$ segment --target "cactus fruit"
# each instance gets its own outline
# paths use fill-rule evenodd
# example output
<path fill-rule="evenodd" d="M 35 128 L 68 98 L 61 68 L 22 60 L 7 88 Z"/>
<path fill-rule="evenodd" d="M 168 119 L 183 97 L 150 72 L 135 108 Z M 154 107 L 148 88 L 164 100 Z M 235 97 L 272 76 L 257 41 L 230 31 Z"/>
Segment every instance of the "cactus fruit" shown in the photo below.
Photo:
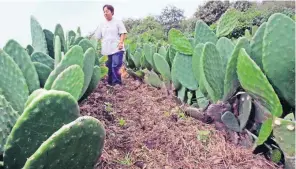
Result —
<path fill-rule="evenodd" d="M 37 72 L 39 81 L 40 83 L 40 87 L 43 88 L 45 84 L 48 77 L 52 71 L 53 70 L 49 67 L 41 63 L 37 62 L 33 62 L 34 65 Z"/>
<path fill-rule="evenodd" d="M 58 67 L 57 66 L 60 62 L 62 60 L 61 45 L 61 41 L 59 36 L 55 36 L 54 53 L 55 54 L 54 57 L 55 58 L 54 61 L 54 67 Z"/>
<path fill-rule="evenodd" d="M 251 46 L 251 57 L 260 68 L 262 71 L 263 69 L 262 60 L 262 56 L 263 40 L 265 30 L 266 26 L 266 22 L 265 22 L 263 23 L 262 23 L 251 40 L 250 44 Z"/>
<path fill-rule="evenodd" d="M 0 133 L 0 154 L 3 154 L 4 150 L 4 146 L 9 135 L 13 127 L 19 116 L 18 112 L 17 112 L 12 108 L 10 103 L 8 102 L 7 101 L 3 95 L 0 95 Z"/>
<path fill-rule="evenodd" d="M 87 88 L 87 89 L 79 100 L 80 101 L 84 100 L 85 99 L 95 90 L 101 78 L 104 77 L 104 74 L 107 74 L 108 70 L 108 69 L 107 67 L 107 71 L 103 70 L 104 67 L 100 67 L 96 65 L 93 69 L 93 73 L 91 77 L 91 80 Z M 104 73 L 105 72 L 107 73 Z"/>
<path fill-rule="evenodd" d="M 7 101 L 11 103 L 13 109 L 17 111 L 20 115 L 23 112 L 24 106 L 29 94 L 29 90 L 26 81 L 22 72 L 18 65 L 16 64 L 12 58 L 7 53 L 0 49 L 0 80 L 0 89 L 2 89 L 2 93 L 6 99 Z"/>
<path fill-rule="evenodd" d="M 230 129 L 237 132 L 241 132 L 241 128 L 240 128 L 238 119 L 235 116 L 232 112 L 228 111 L 226 111 L 221 117 L 222 122 Z"/>
<path fill-rule="evenodd" d="M 240 99 L 239 103 L 240 101 L 239 108 L 239 114 L 238 118 L 239 120 L 241 132 L 244 129 L 247 124 L 247 123 L 249 120 L 250 115 L 252 106 L 252 102 L 251 97 L 247 94 L 245 93 L 241 95 Z"/>
<path fill-rule="evenodd" d="M 79 98 L 81 98 L 87 89 L 91 80 L 92 77 L 95 64 L 95 55 L 96 57 L 95 50 L 93 48 L 89 48 L 84 54 L 84 64 L 83 68 L 84 76 L 84 81 L 82 90 L 80 94 Z"/>
<path fill-rule="evenodd" d="M 171 46 L 178 52 L 185 55 L 192 55 L 193 51 L 192 45 L 191 44 L 187 38 L 183 35 L 181 31 L 174 28 L 171 28 L 168 34 L 168 40 Z"/>
<path fill-rule="evenodd" d="M 48 54 L 48 51 L 46 39 L 45 35 L 41 26 L 37 20 L 34 16 L 31 16 L 30 25 L 31 23 L 31 31 L 32 45 L 34 49 L 35 52 L 42 52 L 46 54 Z"/>
<path fill-rule="evenodd" d="M 40 84 L 39 82 L 38 75 L 34 66 L 32 62 L 30 57 L 27 52 L 19 43 L 14 40 L 9 40 L 6 44 L 3 49 L 14 61 L 19 67 L 21 70 L 26 80 L 27 85 L 30 93 L 39 88 L 40 88 Z"/>
<path fill-rule="evenodd" d="M 24 111 L 17 121 L 10 134 L 5 145 L 4 160 L 5 167 L 8 168 L 21 169 L 24 165 L 26 161 L 38 148 L 41 144 L 45 141 L 56 131 L 65 124 L 69 123 L 76 119 L 80 116 L 79 111 L 79 107 L 75 99 L 69 93 L 60 91 L 51 90 L 43 93 L 34 99 L 32 101 L 25 109 Z"/>
<path fill-rule="evenodd" d="M 199 19 L 196 23 L 195 28 L 195 33 L 194 37 L 195 41 L 195 45 L 196 45 L 200 43 L 212 42 L 212 43 L 216 44 L 216 43 L 218 39 L 216 35 L 215 34 L 204 21 L 200 20 Z"/>
<path fill-rule="evenodd" d="M 216 46 L 216 47 L 219 52 L 220 56 L 221 56 L 224 63 L 224 67 L 226 68 L 228 60 L 231 56 L 232 52 L 233 51 L 235 46 L 234 45 L 231 40 L 225 37 L 222 37 L 217 41 Z"/>
<path fill-rule="evenodd" d="M 245 49 L 241 49 L 239 53 L 239 55 L 237 65 L 237 72 L 239 80 L 243 89 L 249 94 L 256 100 L 260 102 L 262 106 L 266 107 L 269 112 L 273 115 L 278 117 L 282 115 L 283 109 L 282 111 L 282 106 L 279 99 L 267 78 L 260 69 L 258 65 L 253 61 L 247 53 Z"/>
<path fill-rule="evenodd" d="M 225 36 L 232 32 L 234 28 L 235 28 L 238 23 L 238 19 L 240 14 L 236 9 L 232 8 L 230 9 L 229 9 L 223 14 L 222 15 L 219 20 L 218 23 L 216 31 L 216 35 L 219 37 Z"/>
<path fill-rule="evenodd" d="M 279 97 L 284 99 L 293 107 L 295 107 L 295 85 L 290 85 L 295 83 L 295 23 L 292 19 L 285 15 L 280 13 L 277 13 L 270 16 L 267 22 L 263 39 L 262 59 L 263 67 L 264 71 L 270 82 L 274 87 Z"/>
<path fill-rule="evenodd" d="M 273 120 L 273 134 L 275 138 L 276 143 L 277 143 L 283 152 L 285 159 L 285 168 L 287 169 L 291 169 L 295 167 L 295 155 L 296 157 L 295 150 L 295 129 L 296 125 L 295 121 L 292 121 L 279 118 L 275 117 Z"/>
<path fill-rule="evenodd" d="M 198 83 L 194 76 L 192 66 L 192 56 L 185 55 L 179 52 L 178 52 L 175 57 L 175 60 L 173 64 L 174 64 L 176 71 L 175 71 L 177 79 L 182 85 L 191 90 L 196 90 L 198 86 Z"/>
<path fill-rule="evenodd" d="M 223 95 L 224 81 L 225 73 L 225 69 L 223 66 L 223 62 L 222 58 L 219 54 L 219 52 L 216 47 L 212 42 L 207 42 L 204 47 L 201 59 L 201 69 L 204 74 L 205 81 L 208 83 L 204 85 L 207 90 L 207 94 L 208 93 L 212 101 L 213 102 L 217 102 L 217 101 L 222 99 Z"/>
<path fill-rule="evenodd" d="M 54 35 L 50 30 L 44 29 L 43 30 L 45 37 L 47 45 L 48 51 L 48 55 L 52 57 L 53 59 L 54 57 L 54 48 L 53 43 L 54 45 L 53 39 L 54 41 Z"/>
<path fill-rule="evenodd" d="M 61 44 L 61 51 L 65 53 L 67 52 L 66 47 L 66 43 L 65 38 L 64 31 L 61 25 L 62 24 L 58 24 L 55 26 L 54 37 L 59 36 Z M 55 41 L 53 42 L 55 43 Z M 53 45 L 55 46 L 55 44 Z"/>
<path fill-rule="evenodd" d="M 48 138 L 27 161 L 23 168 L 24 169 L 34 169 L 47 168 L 62 169 L 66 168 L 77 169 L 93 169 L 98 159 L 101 155 L 103 150 L 106 134 L 103 126 L 100 121 L 92 117 L 88 116 L 84 116 L 78 118 L 74 121 L 70 123 L 63 126 L 57 131 Z"/>
<path fill-rule="evenodd" d="M 76 64 L 83 68 L 83 51 L 81 47 L 77 45 L 75 45 L 67 52 L 61 61 L 56 68 L 52 71 L 48 77 L 48 78 L 44 86 L 44 88 L 48 90 L 51 89 L 52 85 L 54 81 L 60 73 L 70 66 Z"/>
<path fill-rule="evenodd" d="M 156 69 L 159 71 L 162 76 L 165 82 L 166 81 L 170 81 L 171 79 L 171 74 L 169 65 L 165 59 L 166 58 L 157 53 L 155 53 L 153 57 Z"/>
<path fill-rule="evenodd" d="M 69 93 L 77 100 L 78 100 L 82 90 L 84 82 L 84 73 L 82 69 L 79 65 L 71 65 L 58 75 L 54 82 L 53 83 L 51 89 L 55 90 L 64 91 Z"/>
<path fill-rule="evenodd" d="M 229 99 L 229 98 L 233 96 L 239 86 L 239 81 L 237 75 L 237 59 L 241 48 L 244 48 L 248 55 L 249 53 L 250 55 L 250 45 L 248 40 L 244 37 L 240 38 L 239 38 L 237 43 L 227 63 L 225 78 L 224 83 L 224 93 L 223 100 L 225 101 Z"/>
<path fill-rule="evenodd" d="M 48 55 L 44 53 L 40 52 L 34 52 L 31 56 L 32 63 L 33 62 L 39 62 L 49 67 L 49 68 L 54 69 L 54 64 L 55 60 L 53 59 Z"/>

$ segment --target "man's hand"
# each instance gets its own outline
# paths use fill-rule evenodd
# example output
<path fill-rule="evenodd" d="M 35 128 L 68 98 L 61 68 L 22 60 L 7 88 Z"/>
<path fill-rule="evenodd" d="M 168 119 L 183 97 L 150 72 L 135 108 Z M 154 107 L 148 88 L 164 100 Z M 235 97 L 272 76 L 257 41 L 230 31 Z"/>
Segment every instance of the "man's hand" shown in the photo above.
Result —
<path fill-rule="evenodd" d="M 118 47 L 119 50 L 123 49 L 123 42 L 119 42 Z"/>

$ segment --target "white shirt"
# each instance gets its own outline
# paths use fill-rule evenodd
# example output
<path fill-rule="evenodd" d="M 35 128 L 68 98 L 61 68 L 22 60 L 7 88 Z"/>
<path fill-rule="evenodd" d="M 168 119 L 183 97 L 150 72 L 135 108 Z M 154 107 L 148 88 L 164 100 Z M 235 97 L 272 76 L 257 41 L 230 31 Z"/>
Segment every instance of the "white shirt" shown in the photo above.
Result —
<path fill-rule="evenodd" d="M 122 21 L 115 18 L 111 18 L 113 19 L 110 21 L 106 20 L 100 24 L 97 30 L 95 35 L 97 39 L 102 39 L 102 45 L 101 54 L 104 55 L 110 55 L 120 51 L 118 48 L 118 45 L 120 41 L 120 34 L 127 33 L 127 31 Z M 125 50 L 124 46 L 121 50 L 123 51 Z"/>

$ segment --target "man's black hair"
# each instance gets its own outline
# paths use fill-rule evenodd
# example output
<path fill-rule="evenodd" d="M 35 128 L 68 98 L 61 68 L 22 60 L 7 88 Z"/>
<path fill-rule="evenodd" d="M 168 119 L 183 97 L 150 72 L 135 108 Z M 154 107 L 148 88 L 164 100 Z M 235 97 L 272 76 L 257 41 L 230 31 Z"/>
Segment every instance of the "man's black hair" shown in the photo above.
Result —
<path fill-rule="evenodd" d="M 114 15 L 114 7 L 111 5 L 110 5 L 107 4 L 103 6 L 103 11 L 105 7 L 109 10 L 110 10 L 113 15 Z"/>

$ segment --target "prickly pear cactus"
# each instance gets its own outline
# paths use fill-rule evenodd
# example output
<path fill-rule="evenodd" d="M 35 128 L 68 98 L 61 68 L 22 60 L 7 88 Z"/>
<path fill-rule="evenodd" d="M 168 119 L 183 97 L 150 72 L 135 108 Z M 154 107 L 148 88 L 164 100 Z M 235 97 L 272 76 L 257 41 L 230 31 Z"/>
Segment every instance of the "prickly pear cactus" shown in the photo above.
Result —
<path fill-rule="evenodd" d="M 207 88 L 207 93 L 208 93 L 212 101 L 213 102 L 217 102 L 217 101 L 222 99 L 223 95 L 224 81 L 225 73 L 225 69 L 223 63 L 222 57 L 219 54 L 219 52 L 214 44 L 210 42 L 205 43 L 205 44 L 201 59 L 201 69 L 204 75 L 204 77 L 207 83 L 205 85 L 206 90 Z"/>
<path fill-rule="evenodd" d="M 231 40 L 225 37 L 222 37 L 217 41 L 216 46 L 216 47 L 219 52 L 220 57 L 221 56 L 224 63 L 224 67 L 226 68 L 228 60 L 231 56 L 235 46 L 234 45 Z"/>
<path fill-rule="evenodd" d="M 37 72 L 39 81 L 40 83 L 40 87 L 43 88 L 45 84 L 48 77 L 53 70 L 49 67 L 39 62 L 33 62 L 34 65 Z"/>
<path fill-rule="evenodd" d="M 30 45 L 27 45 L 26 48 L 27 53 L 30 55 L 34 52 L 34 48 Z"/>
<path fill-rule="evenodd" d="M 228 9 L 220 18 L 218 22 L 217 28 L 216 31 L 216 35 L 219 37 L 225 36 L 232 32 L 234 28 L 235 28 L 238 23 L 238 19 L 240 14 L 236 9 L 232 8 L 230 9 Z"/>
<path fill-rule="evenodd" d="M 200 79 L 201 61 L 202 53 L 204 48 L 204 44 L 200 43 L 199 45 L 198 43 L 194 49 L 192 59 L 192 68 L 195 79 L 198 81 L 198 82 L 200 86 Z"/>
<path fill-rule="evenodd" d="M 143 71 L 145 72 L 144 81 L 146 83 L 152 86 L 157 88 L 161 88 L 165 86 L 164 82 L 162 81 L 161 80 L 159 77 L 153 70 L 151 71 L 145 70 L 147 71 Z"/>
<path fill-rule="evenodd" d="M 50 136 L 37 150 L 27 161 L 22 169 L 39 169 L 44 167 L 47 168 L 62 169 L 66 168 L 77 169 L 93 169 L 96 163 L 98 158 L 101 156 L 104 145 L 106 135 L 105 130 L 103 126 L 100 121 L 92 117 L 88 116 L 84 116 L 78 118 L 74 121 L 61 127 L 61 128 Z"/>
<path fill-rule="evenodd" d="M 249 41 L 244 37 L 240 37 L 242 38 L 239 38 L 237 43 L 227 63 L 225 78 L 224 83 L 224 93 L 223 100 L 225 101 L 229 99 L 229 98 L 233 96 L 240 84 L 239 85 L 239 81 L 237 77 L 237 59 L 241 48 L 244 48 L 249 55 L 251 51 Z"/>
<path fill-rule="evenodd" d="M 163 46 L 161 46 L 158 52 L 158 55 L 159 53 L 162 57 L 166 58 L 167 52 L 166 48 Z"/>
<path fill-rule="evenodd" d="M 10 39 L 6 44 L 3 49 L 9 56 L 11 56 L 15 63 L 18 65 L 22 72 L 26 80 L 27 86 L 28 84 L 29 92 L 31 93 L 35 90 L 41 87 L 40 86 L 40 85 L 37 72 L 32 62 L 30 57 L 27 52 L 19 43 L 14 40 Z"/>
<path fill-rule="evenodd" d="M 0 154 L 3 154 L 4 150 L 4 146 L 9 135 L 13 127 L 19 116 L 19 115 L 12 107 L 10 103 L 6 100 L 4 96 L 0 94 L 0 132 Z"/>
<path fill-rule="evenodd" d="M 39 148 L 41 144 L 45 141 L 56 131 L 65 124 L 69 123 L 76 119 L 80 116 L 79 111 L 79 107 L 76 100 L 67 92 L 51 90 L 43 93 L 31 101 L 17 121 L 10 134 L 5 145 L 4 160 L 5 167 L 8 168 L 21 169 L 24 165 L 29 157 Z"/>
<path fill-rule="evenodd" d="M 171 77 L 173 85 L 175 89 L 176 90 L 180 89 L 182 85 L 181 84 L 178 79 L 177 72 L 178 71 L 177 66 L 178 65 L 176 61 L 176 60 L 175 56 L 172 62 L 171 73 Z"/>
<path fill-rule="evenodd" d="M 191 44 L 187 38 L 183 35 L 181 31 L 174 28 L 171 28 L 168 34 L 168 40 L 170 44 L 176 51 L 185 55 L 192 55 L 193 51 L 192 45 Z"/>
<path fill-rule="evenodd" d="M 235 116 L 232 112 L 228 111 L 226 111 L 221 117 L 222 122 L 230 129 L 234 131 L 239 132 L 241 131 L 238 119 Z"/>
<path fill-rule="evenodd" d="M 93 45 L 89 39 L 84 39 L 82 40 L 77 44 L 82 47 L 83 51 L 84 52 L 85 52 L 90 48 L 94 48 L 95 49 Z"/>
<path fill-rule="evenodd" d="M 34 16 L 31 16 L 30 20 L 31 28 L 32 48 L 33 47 L 35 52 L 42 52 L 46 54 L 48 54 L 48 51 L 46 39 L 45 35 L 41 26 L 37 20 Z"/>
<path fill-rule="evenodd" d="M 295 129 L 296 125 L 295 121 L 292 121 L 279 118 L 275 117 L 273 121 L 273 134 L 275 138 L 276 143 L 277 143 L 283 152 L 285 157 L 285 168 L 290 169 L 294 168 L 295 162 L 295 156 L 296 158 L 295 149 Z"/>
<path fill-rule="evenodd" d="M 255 62 L 260 68 L 262 70 L 263 70 L 262 59 L 263 43 L 263 39 L 265 31 L 266 26 L 266 22 L 263 22 L 258 29 L 255 34 L 252 38 L 250 43 L 251 47 L 251 56 L 252 58 Z"/>
<path fill-rule="evenodd" d="M 134 55 L 130 55 L 132 59 L 135 64 L 136 67 L 139 68 L 141 67 L 141 56 L 142 56 L 140 52 L 139 51 L 135 51 Z"/>
<path fill-rule="evenodd" d="M 59 36 L 61 43 L 61 51 L 65 53 L 67 52 L 66 45 L 66 43 L 64 31 L 61 25 L 62 24 L 58 24 L 55 26 L 54 37 Z M 54 45 L 55 47 L 55 44 Z"/>
<path fill-rule="evenodd" d="M 263 68 L 265 73 L 270 80 L 270 83 L 274 86 L 277 93 L 278 93 L 279 97 L 285 99 L 291 106 L 295 107 L 295 85 L 290 85 L 295 83 L 295 23 L 292 19 L 285 15 L 280 13 L 275 14 L 271 15 L 267 22 L 265 31 L 263 39 L 263 45 L 262 58 Z"/>
<path fill-rule="evenodd" d="M 155 53 L 153 57 L 154 58 L 154 62 L 157 70 L 159 71 L 162 76 L 165 82 L 166 81 L 170 81 L 171 79 L 171 74 L 169 65 L 165 59 L 166 58 L 157 53 Z"/>
<path fill-rule="evenodd" d="M 13 109 L 17 111 L 20 115 L 23 112 L 24 106 L 29 94 L 29 90 L 24 76 L 21 70 L 17 64 L 14 61 L 7 53 L 0 49 L 0 89 L 2 89 L 2 94 L 10 104 L 11 103 Z"/>
<path fill-rule="evenodd" d="M 35 90 L 34 92 L 30 94 L 25 104 L 25 108 L 26 107 L 31 103 L 32 103 L 33 100 L 37 97 L 43 95 L 41 94 L 45 94 L 43 93 L 48 91 L 42 88 L 39 89 Z"/>
<path fill-rule="evenodd" d="M 54 67 L 58 67 L 56 66 L 59 64 L 62 59 L 61 46 L 61 41 L 59 36 L 57 36 L 56 35 L 55 40 L 54 55 L 55 53 L 54 58 L 55 58 L 54 61 Z"/>
<path fill-rule="evenodd" d="M 195 33 L 194 37 L 195 41 L 195 45 L 199 44 L 200 43 L 212 42 L 212 43 L 216 44 L 216 43 L 218 39 L 216 35 L 215 34 L 205 22 L 201 20 L 199 20 L 196 22 L 195 29 Z"/>
<path fill-rule="evenodd" d="M 48 90 L 51 89 L 53 83 L 59 74 L 67 68 L 72 65 L 76 64 L 83 68 L 83 60 L 84 56 L 83 51 L 81 47 L 77 45 L 76 45 L 72 47 L 65 55 L 58 66 L 52 71 L 48 77 L 48 78 L 44 86 L 44 88 Z"/>
<path fill-rule="evenodd" d="M 245 49 L 241 49 L 239 53 L 239 55 L 237 65 L 237 72 L 238 78 L 243 89 L 255 99 L 259 101 L 260 102 L 262 106 L 266 107 L 269 112 L 273 115 L 278 117 L 282 115 L 283 109 L 282 111 L 282 106 L 279 99 L 267 78 L 260 69 L 258 65 L 253 61 L 247 53 Z"/>
<path fill-rule="evenodd" d="M 53 59 L 54 57 L 54 45 L 53 47 L 54 41 L 53 43 L 54 39 L 54 35 L 51 31 L 47 29 L 43 29 L 43 30 L 45 37 L 47 45 L 48 51 L 48 55 L 52 57 Z"/>
<path fill-rule="evenodd" d="M 243 130 L 247 124 L 248 121 L 250 116 L 252 105 L 252 100 L 250 99 L 252 99 L 247 93 L 243 93 L 245 94 L 242 94 L 240 98 L 239 111 L 239 115 L 238 117 L 240 125 L 240 130 Z"/>
<path fill-rule="evenodd" d="M 40 52 L 34 52 L 31 56 L 32 63 L 33 62 L 38 62 L 43 64 L 47 66 L 52 69 L 54 69 L 54 64 L 55 60 L 53 59 L 48 55 L 44 53 Z"/>
<path fill-rule="evenodd" d="M 174 65 L 176 70 L 175 72 L 178 80 L 182 85 L 191 90 L 196 90 L 198 86 L 198 83 L 194 76 L 192 66 L 192 56 L 185 55 L 181 53 L 178 52 L 175 57 Z"/>
<path fill-rule="evenodd" d="M 83 95 L 80 99 L 79 101 L 81 101 L 87 98 L 96 88 L 99 82 L 102 78 L 104 75 L 103 71 L 105 70 L 101 70 L 104 68 L 102 66 L 102 68 L 98 66 L 94 66 L 93 70 L 93 74 L 92 75 L 91 80 L 87 88 L 87 89 Z M 105 72 L 108 72 L 108 68 L 107 71 Z"/>
<path fill-rule="evenodd" d="M 93 48 L 89 48 L 84 54 L 84 64 L 83 68 L 84 76 L 84 81 L 82 90 L 80 94 L 79 98 L 81 98 L 87 89 L 91 80 L 93 74 L 95 63 L 95 55 L 96 57 L 95 50 Z"/>

